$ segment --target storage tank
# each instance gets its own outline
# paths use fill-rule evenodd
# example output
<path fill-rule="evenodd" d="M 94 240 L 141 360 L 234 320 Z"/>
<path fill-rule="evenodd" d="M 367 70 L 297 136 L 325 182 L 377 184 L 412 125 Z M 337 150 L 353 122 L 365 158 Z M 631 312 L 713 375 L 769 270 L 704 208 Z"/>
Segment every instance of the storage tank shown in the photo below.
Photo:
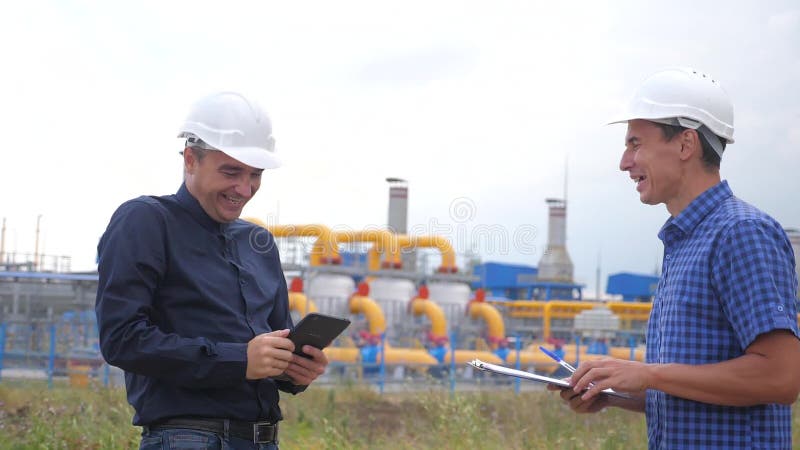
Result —
<path fill-rule="evenodd" d="M 408 320 L 409 316 L 407 310 L 410 300 L 416 296 L 416 288 L 414 282 L 408 279 L 384 277 L 379 277 L 369 282 L 370 289 L 369 296 L 379 305 L 383 312 L 387 325 L 387 333 L 390 338 L 394 338 L 395 329 L 397 324 L 402 321 Z"/>
<path fill-rule="evenodd" d="M 471 290 L 468 284 L 462 282 L 444 281 L 432 281 L 428 283 L 429 298 L 441 306 L 444 311 L 448 323 L 451 327 L 457 325 L 464 319 L 466 306 L 469 301 L 471 294 Z"/>
<path fill-rule="evenodd" d="M 307 281 L 306 296 L 315 302 L 320 313 L 341 317 L 346 317 L 349 315 L 348 302 L 350 297 L 355 291 L 355 282 L 350 276 L 341 274 L 322 273 L 313 276 Z"/>

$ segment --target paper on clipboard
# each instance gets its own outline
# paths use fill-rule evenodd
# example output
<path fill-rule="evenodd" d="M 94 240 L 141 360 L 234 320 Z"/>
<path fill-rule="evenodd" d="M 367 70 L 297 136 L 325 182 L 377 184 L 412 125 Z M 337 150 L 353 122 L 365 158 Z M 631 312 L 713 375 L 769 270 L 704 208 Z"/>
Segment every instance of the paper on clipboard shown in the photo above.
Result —
<path fill-rule="evenodd" d="M 478 359 L 474 359 L 467 364 L 480 370 L 523 379 L 554 385 L 563 388 L 570 388 L 570 384 L 566 381 L 559 379 L 544 376 L 524 371 L 513 369 L 506 367 L 485 362 Z M 622 398 L 631 398 L 627 394 L 619 393 L 609 389 L 601 391 L 606 394 Z"/>

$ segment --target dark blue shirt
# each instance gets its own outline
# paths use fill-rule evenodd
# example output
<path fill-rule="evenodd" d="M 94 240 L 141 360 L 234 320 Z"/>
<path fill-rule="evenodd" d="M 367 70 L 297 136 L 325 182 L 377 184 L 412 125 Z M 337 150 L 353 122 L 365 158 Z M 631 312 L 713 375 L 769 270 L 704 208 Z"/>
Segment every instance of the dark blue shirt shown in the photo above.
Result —
<path fill-rule="evenodd" d="M 759 335 L 775 330 L 786 330 L 798 336 L 796 295 L 797 281 L 792 247 L 782 227 L 772 218 L 734 196 L 724 180 L 697 197 L 676 217 L 669 219 L 658 234 L 664 245 L 663 272 L 653 304 L 647 335 L 647 363 L 677 363 L 698 365 L 716 363 L 740 357 Z M 650 449 L 713 449 L 791 449 L 791 406 L 772 404 L 743 407 L 713 405 L 680 398 L 655 390 L 647 390 L 646 413 Z"/>
<path fill-rule="evenodd" d="M 261 227 L 239 220 L 226 225 L 214 222 L 183 184 L 176 195 L 157 197 L 145 196 L 123 203 L 114 214 L 98 246 L 99 262 L 99 279 L 96 308 L 102 354 L 109 363 L 125 370 L 128 401 L 135 408 L 134 425 L 145 425 L 174 416 L 199 416 L 251 421 L 280 419 L 278 388 L 294 393 L 304 389 L 286 382 L 269 379 L 246 381 L 247 343 L 258 334 L 293 327 L 288 306 L 288 291 L 273 236 Z"/>

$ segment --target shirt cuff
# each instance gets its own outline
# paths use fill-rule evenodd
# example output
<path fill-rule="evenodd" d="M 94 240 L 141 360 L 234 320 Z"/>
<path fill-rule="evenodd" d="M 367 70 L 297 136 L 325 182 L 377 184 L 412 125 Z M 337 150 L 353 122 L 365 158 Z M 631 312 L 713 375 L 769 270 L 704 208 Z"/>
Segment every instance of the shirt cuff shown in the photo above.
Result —
<path fill-rule="evenodd" d="M 275 380 L 274 381 L 276 385 L 279 390 L 292 394 L 297 394 L 306 390 L 307 386 L 305 385 L 296 385 L 289 381 Z"/>
<path fill-rule="evenodd" d="M 228 364 L 223 364 L 225 374 L 219 374 L 224 376 L 228 376 L 239 379 L 245 379 L 247 367 L 247 343 L 215 343 L 215 349 L 216 353 L 215 360 L 220 363 L 230 363 Z"/>
<path fill-rule="evenodd" d="M 798 324 L 796 320 L 793 320 L 785 314 L 773 315 L 768 322 L 759 327 L 756 327 L 748 330 L 744 333 L 739 333 L 740 344 L 744 350 L 751 345 L 760 335 L 779 330 L 785 330 L 789 331 L 797 337 L 800 338 L 800 333 L 798 333 Z"/>

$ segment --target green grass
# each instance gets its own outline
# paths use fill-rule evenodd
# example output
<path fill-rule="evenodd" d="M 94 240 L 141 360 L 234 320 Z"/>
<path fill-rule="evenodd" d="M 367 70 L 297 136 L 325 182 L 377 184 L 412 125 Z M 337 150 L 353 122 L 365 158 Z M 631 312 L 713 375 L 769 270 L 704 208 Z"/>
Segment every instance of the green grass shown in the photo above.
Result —
<path fill-rule="evenodd" d="M 287 448 L 368 449 L 377 448 L 447 449 L 475 448 L 480 449 L 597 449 L 640 448 L 647 441 L 643 416 L 614 409 L 594 416 L 579 416 L 572 413 L 551 393 L 531 392 L 516 395 L 508 391 L 490 391 L 470 393 L 423 392 L 379 395 L 371 391 L 357 388 L 343 388 L 335 390 L 316 389 L 282 401 L 286 424 L 282 431 L 282 443 Z"/>
<path fill-rule="evenodd" d="M 285 449 L 377 449 L 390 448 L 431 449 L 638 449 L 646 446 L 646 429 L 643 415 L 614 409 L 593 415 L 577 415 L 568 410 L 553 394 L 545 392 L 527 392 L 516 395 L 508 390 L 448 393 L 439 391 L 379 394 L 369 389 L 355 386 L 343 386 L 333 389 L 318 387 L 296 396 L 284 395 L 281 402 L 286 420 L 281 424 L 281 447 Z M 132 410 L 125 400 L 124 390 L 95 387 L 78 389 L 58 385 L 49 391 L 44 383 L 18 383 L 3 381 L 0 385 L 0 449 L 122 449 L 138 447 L 140 429 L 130 425 Z M 800 419 L 794 414 L 794 440 L 800 442 Z"/>
<path fill-rule="evenodd" d="M 49 391 L 45 382 L 12 383 L 4 381 L 0 386 L 0 437 L 0 449 L 113 449 L 138 448 L 140 430 L 131 426 L 132 409 L 126 402 L 124 390 L 99 388 L 95 389 L 75 389 L 59 386 Z"/>

